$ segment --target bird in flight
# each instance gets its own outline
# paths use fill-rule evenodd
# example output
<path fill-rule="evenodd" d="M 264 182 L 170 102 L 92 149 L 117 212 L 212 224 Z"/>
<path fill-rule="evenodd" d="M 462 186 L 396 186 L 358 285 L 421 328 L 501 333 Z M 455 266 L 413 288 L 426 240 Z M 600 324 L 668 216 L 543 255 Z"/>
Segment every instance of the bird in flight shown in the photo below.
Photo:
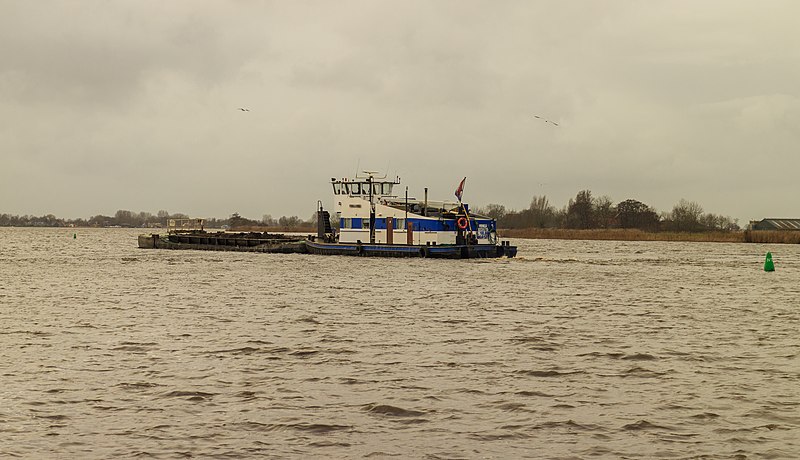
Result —
<path fill-rule="evenodd" d="M 240 107 L 240 108 L 237 109 L 244 112 L 248 112 L 250 111 L 249 109 Z"/>
<path fill-rule="evenodd" d="M 536 115 L 534 115 L 534 117 L 543 121 L 546 123 L 550 123 L 556 126 L 559 126 L 559 124 L 555 122 L 548 120 L 540 116 Z"/>

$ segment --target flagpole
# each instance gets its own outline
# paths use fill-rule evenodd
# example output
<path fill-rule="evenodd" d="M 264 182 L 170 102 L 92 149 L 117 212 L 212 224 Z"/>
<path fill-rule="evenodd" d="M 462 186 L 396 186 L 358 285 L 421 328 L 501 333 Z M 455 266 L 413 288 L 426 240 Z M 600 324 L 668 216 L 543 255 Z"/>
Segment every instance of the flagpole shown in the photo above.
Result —
<path fill-rule="evenodd" d="M 456 195 L 459 201 L 459 206 L 464 212 L 465 216 L 467 220 L 469 233 L 472 234 L 472 230 L 471 223 L 468 212 L 466 208 L 463 204 L 462 198 L 463 194 L 463 187 L 465 183 L 466 176 L 462 181 L 457 190 L 458 193 Z"/>

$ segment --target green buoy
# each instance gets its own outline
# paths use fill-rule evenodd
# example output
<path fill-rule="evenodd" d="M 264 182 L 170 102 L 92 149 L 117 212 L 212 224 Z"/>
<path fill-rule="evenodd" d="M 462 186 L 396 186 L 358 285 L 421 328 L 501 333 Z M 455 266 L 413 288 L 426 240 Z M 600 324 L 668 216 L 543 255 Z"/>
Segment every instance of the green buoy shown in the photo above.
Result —
<path fill-rule="evenodd" d="M 768 272 L 772 272 L 775 271 L 774 265 L 771 252 L 767 252 L 765 261 L 764 266 L 764 271 Z"/>
<path fill-rule="evenodd" d="M 73 239 L 76 239 L 76 233 L 73 234 Z"/>

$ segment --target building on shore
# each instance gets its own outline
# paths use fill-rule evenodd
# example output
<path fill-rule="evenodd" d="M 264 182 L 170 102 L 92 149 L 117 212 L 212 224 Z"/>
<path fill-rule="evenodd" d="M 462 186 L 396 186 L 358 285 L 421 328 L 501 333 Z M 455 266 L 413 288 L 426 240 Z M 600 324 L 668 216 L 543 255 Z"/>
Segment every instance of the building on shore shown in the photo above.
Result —
<path fill-rule="evenodd" d="M 800 219 L 772 218 L 766 218 L 759 221 L 751 221 L 748 227 L 751 230 L 769 230 L 792 231 L 800 231 Z"/>

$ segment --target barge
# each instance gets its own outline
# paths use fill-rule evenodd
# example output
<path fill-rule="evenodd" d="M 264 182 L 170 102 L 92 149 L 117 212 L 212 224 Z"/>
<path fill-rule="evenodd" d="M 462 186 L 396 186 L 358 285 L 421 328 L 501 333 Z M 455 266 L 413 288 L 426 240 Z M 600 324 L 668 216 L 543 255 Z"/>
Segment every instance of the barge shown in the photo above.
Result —
<path fill-rule="evenodd" d="M 458 201 L 428 201 L 426 188 L 424 199 L 409 198 L 407 186 L 403 198 L 393 193 L 400 182 L 399 177 L 392 180 L 377 176 L 375 172 L 365 171 L 353 178 L 331 179 L 333 190 L 335 215 L 338 230 L 332 225 L 330 213 L 318 202 L 316 235 L 299 236 L 263 233 L 206 232 L 200 219 L 170 220 L 167 234 L 139 235 L 139 248 L 170 249 L 189 249 L 281 253 L 306 253 L 320 255 L 346 255 L 357 256 L 445 258 L 457 259 L 515 257 L 518 249 L 507 241 L 499 241 L 495 219 L 470 212 L 469 206 L 461 200 L 466 177 L 454 192 Z"/>
<path fill-rule="evenodd" d="M 151 249 L 182 249 L 253 252 L 278 253 L 305 253 L 304 241 L 307 237 L 301 236 L 289 236 L 282 234 L 273 234 L 261 232 L 207 232 L 204 228 L 204 219 L 169 219 L 167 233 L 163 235 L 155 233 L 138 235 L 138 248 Z"/>
<path fill-rule="evenodd" d="M 265 233 L 239 233 L 194 231 L 162 235 L 158 234 L 138 235 L 138 247 L 148 249 L 186 249 L 224 251 L 259 252 L 272 253 L 305 253 L 304 239 Z"/>

